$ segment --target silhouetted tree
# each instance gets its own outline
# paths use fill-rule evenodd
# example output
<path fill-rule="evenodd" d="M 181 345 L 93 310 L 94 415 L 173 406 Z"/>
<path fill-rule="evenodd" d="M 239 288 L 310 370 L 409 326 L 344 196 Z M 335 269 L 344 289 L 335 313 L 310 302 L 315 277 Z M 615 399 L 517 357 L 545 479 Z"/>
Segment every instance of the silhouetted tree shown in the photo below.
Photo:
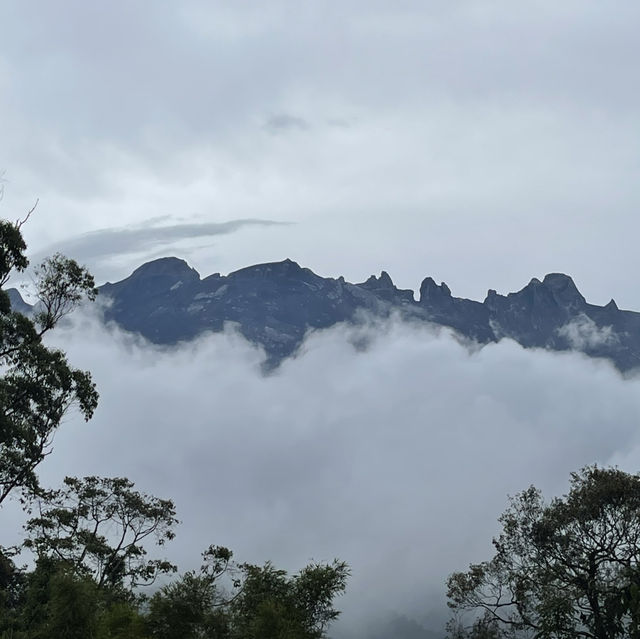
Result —
<path fill-rule="evenodd" d="M 77 574 L 92 576 L 98 587 L 127 585 L 131 587 L 152 584 L 159 574 L 175 571 L 175 567 L 167 561 L 148 558 L 143 542 L 153 539 L 159 546 L 174 537 L 173 527 L 177 522 L 173 502 L 133 491 L 133 483 L 125 478 L 101 478 L 92 476 L 81 479 L 66 477 L 62 489 L 48 492 L 35 502 L 39 515 L 31 519 L 25 525 L 27 536 L 24 546 L 31 549 L 40 557 L 45 556 L 60 560 Z"/>
<path fill-rule="evenodd" d="M 70 406 L 77 405 L 85 419 L 90 419 L 97 405 L 98 395 L 89 373 L 71 368 L 62 351 L 44 346 L 41 337 L 85 298 L 94 299 L 97 293 L 93 280 L 88 271 L 72 260 L 57 255 L 41 264 L 36 282 L 39 303 L 33 320 L 20 313 L 12 311 L 8 294 L 0 289 L 0 425 L 0 504 L 15 490 L 33 494 L 40 488 L 35 470 L 51 449 L 54 434 Z M 0 222 L 0 287 L 4 287 L 13 271 L 24 271 L 28 264 L 25 254 L 26 247 L 21 232 L 21 223 Z"/>
<path fill-rule="evenodd" d="M 178 580 L 161 588 L 149 601 L 148 627 L 152 636 L 158 639 L 187 639 L 203 637 L 214 639 L 317 639 L 325 637 L 327 628 L 340 614 L 334 607 L 334 598 L 345 590 L 349 569 L 344 562 L 335 561 L 330 564 L 310 564 L 294 576 L 289 576 L 286 571 L 277 569 L 269 562 L 262 566 L 232 563 L 232 553 L 226 548 L 212 546 L 204 554 L 204 564 L 199 572 L 188 572 Z"/>
<path fill-rule="evenodd" d="M 471 565 L 468 571 L 453 574 L 448 581 L 449 604 L 456 612 L 470 611 L 481 616 L 466 634 L 457 629 L 453 636 L 488 637 L 591 638 L 595 639 L 638 638 L 640 617 L 640 476 L 628 474 L 617 469 L 604 469 L 593 466 L 572 474 L 569 494 L 545 504 L 539 491 L 532 487 L 513 498 L 510 506 L 500 519 L 504 530 L 493 542 L 497 554 L 489 561 Z"/>

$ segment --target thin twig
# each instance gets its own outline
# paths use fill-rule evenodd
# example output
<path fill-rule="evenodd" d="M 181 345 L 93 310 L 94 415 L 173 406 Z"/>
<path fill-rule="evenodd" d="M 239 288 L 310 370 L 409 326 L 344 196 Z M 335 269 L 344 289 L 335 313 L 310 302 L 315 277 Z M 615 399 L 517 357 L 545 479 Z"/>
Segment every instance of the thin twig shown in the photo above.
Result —
<path fill-rule="evenodd" d="M 24 218 L 24 219 L 16 221 L 16 228 L 20 230 L 24 224 L 28 221 L 32 213 L 33 213 L 37 206 L 39 202 L 39 198 L 37 198 L 35 203 L 31 209 L 28 212 Z"/>

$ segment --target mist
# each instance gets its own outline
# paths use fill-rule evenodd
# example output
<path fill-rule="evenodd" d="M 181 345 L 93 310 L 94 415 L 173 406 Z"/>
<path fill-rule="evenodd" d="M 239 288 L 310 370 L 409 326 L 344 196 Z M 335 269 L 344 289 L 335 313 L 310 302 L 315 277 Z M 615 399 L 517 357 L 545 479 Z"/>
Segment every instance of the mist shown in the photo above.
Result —
<path fill-rule="evenodd" d="M 158 348 L 112 326 L 105 328 L 93 316 L 76 314 L 71 325 L 57 332 L 50 340 L 65 350 L 72 364 L 92 371 L 102 399 L 90 424 L 70 415 L 56 437 L 54 452 L 40 468 L 44 485 L 56 486 L 65 475 L 128 476 L 140 491 L 175 500 L 181 522 L 175 540 L 161 550 L 183 570 L 199 566 L 199 554 L 211 543 L 230 546 L 238 560 L 259 563 L 269 560 L 293 572 L 312 560 L 344 559 L 353 568 L 346 595 L 336 603 L 344 613 L 330 634 L 336 637 L 358 635 L 369 621 L 387 613 L 405 615 L 438 631 L 446 614 L 444 592 L 447 575 L 491 556 L 491 537 L 498 532 L 497 519 L 507 505 L 507 497 L 535 484 L 548 497 L 566 492 L 570 472 L 590 463 L 619 463 L 624 470 L 636 472 L 639 453 L 640 381 L 636 378 L 624 379 L 610 364 L 576 354 L 526 350 L 508 340 L 480 348 L 462 342 L 451 332 L 392 320 L 358 327 L 340 326 L 308 335 L 298 356 L 285 361 L 271 376 L 260 373 L 263 354 L 231 329 L 172 348 Z"/>

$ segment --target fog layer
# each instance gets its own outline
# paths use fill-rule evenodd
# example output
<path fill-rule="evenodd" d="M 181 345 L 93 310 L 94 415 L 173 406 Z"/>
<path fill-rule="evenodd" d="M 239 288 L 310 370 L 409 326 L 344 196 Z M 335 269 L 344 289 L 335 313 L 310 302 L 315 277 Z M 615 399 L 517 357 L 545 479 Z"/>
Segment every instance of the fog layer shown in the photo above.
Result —
<path fill-rule="evenodd" d="M 444 605 L 443 592 L 447 574 L 489 557 L 497 517 L 506 507 L 507 497 L 535 483 L 549 496 L 566 490 L 569 472 L 589 463 L 619 461 L 630 471 L 636 471 L 640 396 L 638 379 L 624 380 L 609 364 L 577 355 L 525 350 L 509 340 L 477 350 L 460 343 L 452 334 L 394 322 L 359 329 L 340 327 L 310 335 L 300 355 L 266 378 L 260 372 L 261 353 L 231 331 L 171 349 L 158 349 L 80 315 L 54 338 L 75 365 L 92 370 L 101 394 L 101 404 L 89 425 L 70 417 L 58 434 L 54 453 L 43 466 L 43 481 L 55 485 L 66 474 L 127 475 L 143 491 L 175 500 L 181 522 L 176 540 L 164 551 L 184 569 L 197 566 L 200 551 L 211 543 L 231 546 L 239 560 L 261 563 L 267 559 L 294 571 L 310 560 L 345 559 L 354 569 L 347 594 L 338 604 L 345 612 L 340 633 L 376 611 L 397 611 L 423 621 Z"/>

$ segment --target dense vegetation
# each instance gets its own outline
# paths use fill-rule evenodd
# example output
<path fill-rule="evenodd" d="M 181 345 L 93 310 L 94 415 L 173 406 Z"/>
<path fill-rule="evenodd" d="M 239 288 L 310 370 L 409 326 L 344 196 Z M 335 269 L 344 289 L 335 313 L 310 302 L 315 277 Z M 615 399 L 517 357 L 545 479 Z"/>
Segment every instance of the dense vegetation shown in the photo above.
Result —
<path fill-rule="evenodd" d="M 171 501 L 139 493 L 127 478 L 66 477 L 62 486 L 53 490 L 40 485 L 37 466 L 52 452 L 53 437 L 68 409 L 77 408 L 87 421 L 97 407 L 98 395 L 90 373 L 71 368 L 64 353 L 43 344 L 42 336 L 85 299 L 93 300 L 97 294 L 92 276 L 75 262 L 57 254 L 36 269 L 37 313 L 32 319 L 12 310 L 7 292 L 0 290 L 0 509 L 7 498 L 19 499 L 28 515 L 23 542 L 14 548 L 0 547 L 0 639 L 84 639 L 149 638 L 300 639 L 325 637 L 329 624 L 339 615 L 332 605 L 335 597 L 344 591 L 349 572 L 346 563 L 310 564 L 293 576 L 267 562 L 261 566 L 235 562 L 229 549 L 213 545 L 204 551 L 200 569 L 169 578 L 178 568 L 164 559 L 149 557 L 150 546 L 161 547 L 175 536 L 176 508 Z M 22 271 L 28 266 L 20 223 L 0 222 L 0 287 L 4 287 L 13 271 Z M 139 586 L 157 584 L 152 595 L 143 595 Z M 17 564 L 30 554 L 32 559 L 26 568 Z"/>
<path fill-rule="evenodd" d="M 586 638 L 595 639 L 640 638 L 640 476 L 627 474 L 617 469 L 604 469 L 593 466 L 572 474 L 569 494 L 545 504 L 539 491 L 531 487 L 513 498 L 510 506 L 500 519 L 503 527 L 502 533 L 493 542 L 496 552 L 491 560 L 469 566 L 469 571 L 452 574 L 448 582 L 449 605 L 458 613 L 471 612 L 471 621 L 466 628 L 459 616 L 450 623 L 450 636 L 454 639 L 465 637 L 480 639 L 508 637 L 534 637 L 544 639 Z"/>

